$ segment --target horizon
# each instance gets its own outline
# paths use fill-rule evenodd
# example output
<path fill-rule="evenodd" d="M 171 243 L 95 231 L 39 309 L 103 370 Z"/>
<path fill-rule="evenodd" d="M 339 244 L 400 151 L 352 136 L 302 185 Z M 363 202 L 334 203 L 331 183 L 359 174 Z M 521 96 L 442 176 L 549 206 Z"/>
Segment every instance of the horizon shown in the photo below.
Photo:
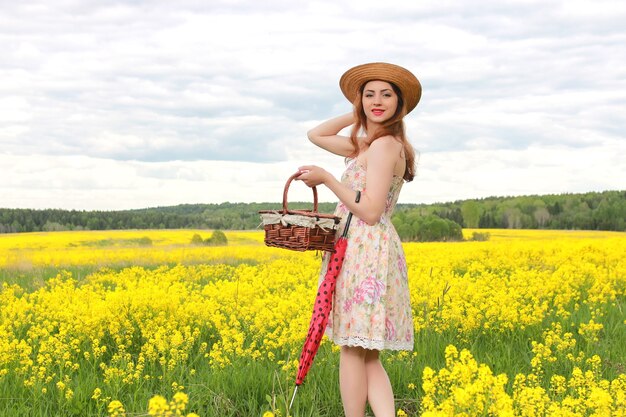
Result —
<path fill-rule="evenodd" d="M 75 211 L 83 211 L 87 212 L 100 211 L 104 212 L 125 211 L 135 211 L 168 208 L 181 206 L 208 205 L 241 204 L 251 205 L 258 204 L 258 205 L 267 204 L 282 204 L 282 201 L 237 202 L 233 201 L 225 201 L 216 203 L 181 203 L 163 206 L 152 206 L 128 209 L 67 209 L 50 207 L 44 208 L 0 207 L 0 210 L 6 209 L 11 210 L 37 210 L 41 211 L 50 210 Z M 614 190 L 592 191 L 570 193 L 572 192 L 559 193 L 514 195 L 497 195 L 477 198 L 461 199 L 428 203 L 414 203 L 398 202 L 397 205 L 404 206 L 422 206 L 439 205 L 456 204 L 462 202 L 475 200 L 480 201 L 492 199 L 512 199 L 519 198 L 560 196 L 571 195 L 581 195 L 593 193 L 599 194 L 613 192 L 626 192 L 626 189 L 616 189 Z M 312 203 L 312 201 L 291 201 L 288 203 L 299 204 L 303 204 Z M 337 201 L 318 201 L 319 204 L 337 204 Z"/>

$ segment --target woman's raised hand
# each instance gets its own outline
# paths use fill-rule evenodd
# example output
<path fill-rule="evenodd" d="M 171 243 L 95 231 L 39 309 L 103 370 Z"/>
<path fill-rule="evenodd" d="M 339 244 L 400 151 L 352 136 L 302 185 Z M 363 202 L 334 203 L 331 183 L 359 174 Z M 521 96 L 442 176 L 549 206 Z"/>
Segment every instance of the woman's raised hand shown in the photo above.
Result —
<path fill-rule="evenodd" d="M 340 131 L 354 123 L 354 117 L 352 113 L 348 113 L 343 115 L 326 121 L 308 131 L 307 135 L 310 141 L 316 145 L 332 153 L 346 157 L 352 155 L 355 149 L 351 142 L 349 137 L 338 135 Z"/>

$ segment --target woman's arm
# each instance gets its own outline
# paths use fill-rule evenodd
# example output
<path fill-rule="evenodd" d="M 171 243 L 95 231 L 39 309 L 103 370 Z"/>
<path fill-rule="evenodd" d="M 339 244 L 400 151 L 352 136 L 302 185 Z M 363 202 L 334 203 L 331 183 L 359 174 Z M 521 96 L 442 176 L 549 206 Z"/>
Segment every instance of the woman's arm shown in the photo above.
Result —
<path fill-rule="evenodd" d="M 366 186 L 359 203 L 355 203 L 356 192 L 338 180 L 322 168 L 312 165 L 300 167 L 301 175 L 296 179 L 303 180 L 309 187 L 321 184 L 326 185 L 352 213 L 370 225 L 377 224 L 385 209 L 387 197 L 393 177 L 393 169 L 403 145 L 390 136 L 376 139 L 370 146 L 367 152 L 367 171 Z"/>
<path fill-rule="evenodd" d="M 339 135 L 338 132 L 354 123 L 354 117 L 352 112 L 344 115 L 334 118 L 324 122 L 308 131 L 307 135 L 310 141 L 316 145 L 332 153 L 343 156 L 351 156 L 354 152 L 354 148 L 348 137 Z"/>

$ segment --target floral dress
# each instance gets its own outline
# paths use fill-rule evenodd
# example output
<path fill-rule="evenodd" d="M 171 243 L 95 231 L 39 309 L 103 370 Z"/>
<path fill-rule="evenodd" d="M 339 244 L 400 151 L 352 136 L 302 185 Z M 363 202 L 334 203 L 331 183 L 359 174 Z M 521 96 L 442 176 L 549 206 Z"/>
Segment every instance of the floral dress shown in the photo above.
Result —
<path fill-rule="evenodd" d="M 378 224 L 371 226 L 354 216 L 349 227 L 347 251 L 337 282 L 332 308 L 325 334 L 337 345 L 358 346 L 369 349 L 413 350 L 413 324 L 408 285 L 406 261 L 400 239 L 391 221 L 391 216 L 404 181 L 401 177 L 394 176 L 387 197 L 385 209 Z M 348 185 L 354 190 L 364 190 L 366 180 L 366 170 L 355 158 L 349 164 L 342 177 L 342 182 Z M 337 236 L 341 235 L 349 211 L 341 201 L 335 210 L 335 214 L 343 219 L 338 229 Z M 320 277 L 320 282 L 324 277 L 330 257 L 328 252 L 324 257 Z"/>

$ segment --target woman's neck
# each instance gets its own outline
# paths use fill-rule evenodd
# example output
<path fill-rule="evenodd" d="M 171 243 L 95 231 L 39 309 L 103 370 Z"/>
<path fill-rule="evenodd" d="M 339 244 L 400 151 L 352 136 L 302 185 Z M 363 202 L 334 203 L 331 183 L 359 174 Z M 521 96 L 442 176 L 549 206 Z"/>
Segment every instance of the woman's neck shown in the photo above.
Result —
<path fill-rule="evenodd" d="M 368 118 L 366 121 L 366 126 L 365 130 L 367 135 L 369 136 L 369 132 L 373 133 L 377 131 L 382 125 L 381 123 L 370 121 Z"/>

